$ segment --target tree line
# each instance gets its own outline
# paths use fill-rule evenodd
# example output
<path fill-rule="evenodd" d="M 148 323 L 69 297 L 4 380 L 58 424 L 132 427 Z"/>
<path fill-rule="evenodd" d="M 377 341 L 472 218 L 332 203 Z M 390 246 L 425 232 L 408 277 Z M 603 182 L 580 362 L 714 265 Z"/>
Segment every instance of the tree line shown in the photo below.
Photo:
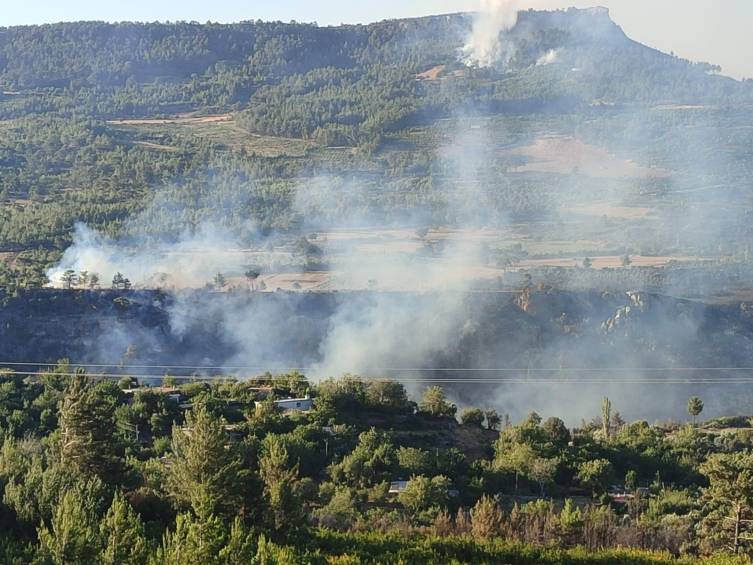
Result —
<path fill-rule="evenodd" d="M 6 370 L 0 377 L 0 483 L 2 487 L 0 552 L 5 563 L 325 563 L 329 559 L 373 563 L 415 555 L 416 563 L 491 561 L 515 558 L 516 562 L 660 562 L 716 554 L 744 556 L 753 551 L 748 533 L 753 507 L 750 422 L 743 418 L 736 432 L 718 432 L 728 421 L 694 423 L 703 408 L 701 398 L 688 401 L 693 423 L 660 425 L 623 421 L 606 398 L 600 416 L 571 429 L 556 417 L 545 419 L 534 413 L 517 423 L 492 409 L 467 407 L 459 413 L 440 387 L 429 387 L 415 403 L 399 382 L 348 377 L 313 383 L 296 373 L 238 381 L 226 378 L 181 382 L 169 377 L 152 386 L 124 376 L 120 382 L 98 381 L 63 361 L 40 376 L 27 378 Z M 276 400 L 293 397 L 306 402 L 302 409 L 284 411 Z"/>

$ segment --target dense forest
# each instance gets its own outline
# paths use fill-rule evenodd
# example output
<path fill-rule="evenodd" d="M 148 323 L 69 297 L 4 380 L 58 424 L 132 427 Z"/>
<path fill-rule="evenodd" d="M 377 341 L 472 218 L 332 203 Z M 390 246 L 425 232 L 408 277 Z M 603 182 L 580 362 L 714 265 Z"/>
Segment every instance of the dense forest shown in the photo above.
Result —
<path fill-rule="evenodd" d="M 179 381 L 168 376 L 151 385 L 126 376 L 118 382 L 101 380 L 63 362 L 30 378 L 6 370 L 2 375 L 0 472 L 3 534 L 0 546 L 3 563 L 281 563 L 690 563 L 697 556 L 742 556 L 753 550 L 748 533 L 753 492 L 749 481 L 751 430 L 748 418 L 731 418 L 698 423 L 704 401 L 698 397 L 688 400 L 689 423 L 626 423 L 608 398 L 593 410 L 599 415 L 570 429 L 558 417 L 543 418 L 534 412 L 518 423 L 486 407 L 458 407 L 448 402 L 441 387 L 429 387 L 415 403 L 400 382 L 349 377 L 312 384 L 299 374 L 269 375 L 242 382 L 226 379 Z"/>

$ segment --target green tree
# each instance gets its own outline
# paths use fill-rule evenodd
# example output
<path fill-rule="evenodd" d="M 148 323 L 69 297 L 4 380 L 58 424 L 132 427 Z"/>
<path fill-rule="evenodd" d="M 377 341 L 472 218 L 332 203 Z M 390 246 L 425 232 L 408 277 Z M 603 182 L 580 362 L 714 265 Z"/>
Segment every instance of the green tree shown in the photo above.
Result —
<path fill-rule="evenodd" d="M 286 546 L 279 546 L 268 540 L 266 536 L 262 535 L 258 541 L 258 545 L 256 554 L 253 560 L 253 565 L 296 565 L 304 560 L 297 559 L 295 551 L 291 548 Z"/>
<path fill-rule="evenodd" d="M 389 481 L 396 467 L 397 459 L 395 449 L 388 434 L 372 428 L 368 431 L 359 434 L 359 441 L 353 451 L 344 457 L 340 463 L 333 466 L 329 469 L 334 483 L 346 483 L 352 486 L 363 488 L 385 481 Z"/>
<path fill-rule="evenodd" d="M 117 492 L 107 513 L 99 526 L 100 534 L 104 547 L 100 556 L 100 563 L 111 565 L 137 565 L 145 562 L 147 553 L 147 545 L 141 520 L 121 493 Z"/>
<path fill-rule="evenodd" d="M 397 457 L 400 467 L 407 472 L 409 476 L 416 475 L 428 474 L 433 464 L 432 455 L 426 450 L 418 448 L 408 447 L 400 447 L 397 451 Z"/>
<path fill-rule="evenodd" d="M 339 486 L 334 488 L 334 492 L 328 502 L 322 507 L 316 510 L 315 514 L 319 523 L 322 527 L 344 531 L 350 528 L 355 522 L 359 515 L 356 505 L 356 501 L 353 493 L 350 488 L 343 486 Z"/>
<path fill-rule="evenodd" d="M 272 525 L 277 530 L 293 530 L 302 524 L 304 516 L 302 505 L 302 501 L 297 492 L 297 485 L 299 464 L 291 461 L 284 441 L 278 436 L 271 434 L 264 439 L 259 464 L 260 473 L 264 484 L 264 498 L 269 509 Z"/>
<path fill-rule="evenodd" d="M 482 427 L 485 418 L 484 413 L 481 409 L 475 408 L 467 408 L 462 411 L 460 418 L 461 418 L 461 422 L 465 425 L 469 425 L 473 426 Z"/>
<path fill-rule="evenodd" d="M 398 500 L 408 511 L 414 515 L 431 508 L 440 508 L 445 506 L 448 500 L 448 494 L 451 484 L 450 480 L 446 477 L 440 475 L 432 478 L 421 476 L 414 476 L 408 482 L 405 489 L 398 494 Z"/>
<path fill-rule="evenodd" d="M 116 443 L 114 435 L 115 425 L 113 416 L 114 404 L 112 399 L 108 400 L 98 393 L 102 390 L 91 386 L 87 376 L 78 373 L 71 381 L 60 407 L 59 422 L 61 441 L 61 455 L 63 463 L 84 475 L 95 475 L 107 482 L 113 482 L 118 479 L 120 470 L 120 460 L 116 452 Z"/>
<path fill-rule="evenodd" d="M 181 504 L 189 504 L 198 516 L 205 520 L 209 515 L 232 516 L 244 511 L 245 497 L 248 472 L 242 468 L 241 459 L 235 446 L 231 444 L 221 420 L 212 415 L 205 406 L 200 404 L 187 413 L 185 427 L 174 426 L 172 436 L 172 459 L 168 468 L 167 487 L 172 497 Z"/>
<path fill-rule="evenodd" d="M 227 540 L 227 533 L 223 520 L 217 516 L 211 515 L 201 518 L 188 513 L 177 515 L 175 522 L 175 528 L 164 533 L 162 543 L 150 561 L 155 565 L 194 565 L 198 563 L 210 565 L 224 565 L 223 561 L 219 559 Z"/>
<path fill-rule="evenodd" d="M 72 489 L 62 494 L 60 501 L 56 507 L 49 528 L 43 524 L 38 528 L 38 535 L 40 547 L 40 553 L 56 565 L 85 565 L 98 563 L 101 541 L 96 525 L 95 515 L 90 500 L 82 500 Z"/>
<path fill-rule="evenodd" d="M 595 460 L 585 461 L 578 466 L 577 478 L 583 486 L 592 490 L 594 496 L 602 494 L 606 491 L 613 473 L 613 468 L 611 463 L 605 459 L 593 459 Z"/>
<path fill-rule="evenodd" d="M 226 285 L 227 287 L 227 280 L 225 276 L 221 273 L 218 272 L 214 277 L 213 280 L 213 286 L 217 289 L 223 289 Z"/>
<path fill-rule="evenodd" d="M 486 420 L 486 426 L 488 430 L 498 430 L 501 423 L 501 418 L 499 414 L 496 410 L 492 409 L 488 409 L 484 411 L 484 415 Z"/>
<path fill-rule="evenodd" d="M 380 380 L 368 381 L 366 392 L 366 400 L 372 406 L 396 412 L 405 412 L 409 411 L 409 402 L 405 388 L 402 383 L 390 380 Z"/>
<path fill-rule="evenodd" d="M 447 401 L 445 395 L 443 388 L 438 386 L 431 386 L 425 390 L 419 407 L 421 411 L 436 417 L 454 417 L 456 412 L 456 407 Z"/>
<path fill-rule="evenodd" d="M 112 283 L 112 288 L 117 290 L 121 290 L 125 289 L 127 280 L 122 273 L 118 272 L 113 276 Z"/>
<path fill-rule="evenodd" d="M 244 275 L 248 281 L 250 285 L 252 290 L 256 290 L 255 285 L 256 280 L 260 277 L 260 271 L 252 268 L 245 271 Z"/>
<path fill-rule="evenodd" d="M 580 508 L 575 505 L 571 499 L 566 499 L 562 509 L 559 515 L 559 535 L 562 541 L 568 546 L 575 545 L 575 540 L 577 540 L 583 527 L 584 520 Z"/>
<path fill-rule="evenodd" d="M 749 452 L 711 455 L 701 467 L 701 472 L 707 477 L 709 486 L 703 490 L 704 515 L 701 522 L 700 535 L 703 547 L 709 552 L 721 550 L 736 554 L 753 551 L 753 454 Z"/>
<path fill-rule="evenodd" d="M 75 271 L 71 270 L 67 270 L 60 276 L 60 281 L 65 289 L 69 290 L 77 284 L 78 279 Z"/>
<path fill-rule="evenodd" d="M 552 417 L 544 421 L 541 427 L 548 437 L 551 442 L 558 448 L 563 448 L 571 441 L 571 435 L 565 423 L 560 418 Z"/>
<path fill-rule="evenodd" d="M 632 469 L 627 471 L 624 482 L 625 489 L 630 492 L 634 492 L 637 488 L 638 484 L 638 476 L 635 470 Z"/>
<path fill-rule="evenodd" d="M 612 404 L 609 398 L 604 397 L 602 401 L 602 432 L 604 440 L 609 440 L 610 438 L 611 424 Z"/>
<path fill-rule="evenodd" d="M 515 489 L 517 493 L 519 486 L 519 480 L 522 475 L 524 477 L 529 476 L 533 463 L 537 457 L 536 451 L 529 445 L 525 443 L 515 442 L 510 444 L 502 445 L 502 441 L 498 441 L 495 447 L 496 454 L 494 461 L 495 468 L 505 472 L 514 474 L 515 480 Z"/>
<path fill-rule="evenodd" d="M 554 480 L 558 466 L 558 462 L 556 459 L 536 458 L 531 464 L 528 474 L 529 478 L 539 484 L 541 498 L 545 496 L 545 489 L 546 485 L 551 484 Z"/>
<path fill-rule="evenodd" d="M 704 406 L 704 402 L 697 396 L 692 396 L 688 401 L 687 409 L 692 418 L 693 425 L 697 424 L 696 423 L 697 416 L 700 415 L 703 410 Z"/>

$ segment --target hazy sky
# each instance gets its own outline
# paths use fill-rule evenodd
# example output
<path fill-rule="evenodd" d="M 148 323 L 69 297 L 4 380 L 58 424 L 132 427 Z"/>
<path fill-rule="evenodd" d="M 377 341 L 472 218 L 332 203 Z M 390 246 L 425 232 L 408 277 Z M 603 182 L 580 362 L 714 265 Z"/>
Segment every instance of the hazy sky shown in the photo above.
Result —
<path fill-rule="evenodd" d="M 479 0 L 169 0 L 0 0 L 0 26 L 80 20 L 99 20 L 118 21 L 127 20 L 150 21 L 185 20 L 229 22 L 249 19 L 315 21 L 322 25 L 359 22 L 364 23 L 389 18 L 476 9 Z M 722 65 L 725 73 L 737 77 L 753 77 L 753 0 L 519 0 L 523 8 L 560 8 L 576 5 L 580 7 L 598 5 L 609 6 L 613 18 L 632 38 L 667 52 L 673 51 L 680 56 L 695 60 L 703 60 Z"/>

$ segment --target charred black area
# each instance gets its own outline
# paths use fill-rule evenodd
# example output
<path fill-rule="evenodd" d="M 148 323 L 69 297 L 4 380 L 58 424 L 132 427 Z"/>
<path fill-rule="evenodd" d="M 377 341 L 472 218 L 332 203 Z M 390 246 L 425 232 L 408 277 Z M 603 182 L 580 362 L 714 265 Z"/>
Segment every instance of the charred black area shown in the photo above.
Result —
<path fill-rule="evenodd" d="M 47 289 L 32 291 L 10 300 L 0 311 L 0 360 L 26 362 L 45 366 L 65 357 L 76 363 L 98 363 L 106 365 L 207 365 L 222 367 L 250 343 L 256 346 L 244 351 L 245 358 L 273 368 L 309 367 L 321 360 L 319 349 L 335 314 L 373 308 L 377 299 L 380 308 L 412 308 L 442 316 L 443 293 L 397 293 L 355 292 L 309 293 L 218 293 L 201 290 L 168 295 L 160 291 L 68 291 Z M 721 305 L 700 303 L 652 294 L 554 291 L 471 292 L 455 298 L 461 305 L 455 335 L 424 368 L 426 373 L 442 368 L 465 369 L 522 368 L 527 372 L 540 370 L 615 367 L 632 368 L 745 367 L 753 364 L 753 316 L 744 303 Z M 226 330 L 229 312 L 238 313 L 250 327 L 246 342 L 240 345 Z M 400 336 L 408 349 L 415 335 Z"/>

